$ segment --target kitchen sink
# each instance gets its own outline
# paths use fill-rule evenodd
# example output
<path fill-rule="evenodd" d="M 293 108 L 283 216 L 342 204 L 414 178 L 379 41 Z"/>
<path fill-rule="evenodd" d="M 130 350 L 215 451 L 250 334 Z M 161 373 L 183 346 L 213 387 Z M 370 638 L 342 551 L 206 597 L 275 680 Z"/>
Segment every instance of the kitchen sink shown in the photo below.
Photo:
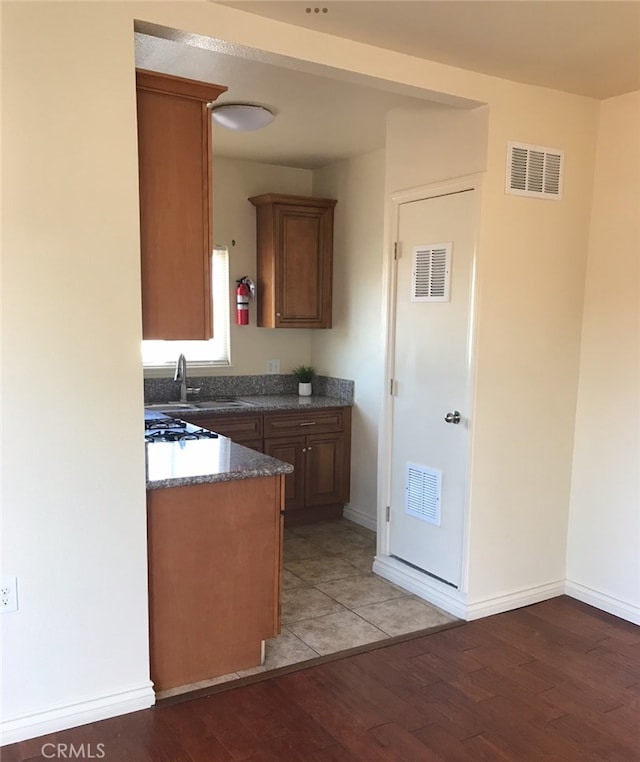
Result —
<path fill-rule="evenodd" d="M 217 398 L 209 401 L 199 401 L 190 403 L 194 408 L 201 409 L 220 407 L 252 407 L 253 403 L 234 398 Z"/>
<path fill-rule="evenodd" d="M 191 411 L 202 409 L 229 408 L 252 407 L 253 403 L 235 398 L 217 398 L 210 400 L 202 400 L 190 402 L 173 402 L 146 404 L 145 408 L 149 410 L 154 410 L 158 412 Z"/>
<path fill-rule="evenodd" d="M 170 412 L 176 410 L 193 410 L 195 406 L 190 403 L 170 402 L 168 403 L 146 404 L 144 408 L 151 410 L 155 410 L 159 412 Z"/>

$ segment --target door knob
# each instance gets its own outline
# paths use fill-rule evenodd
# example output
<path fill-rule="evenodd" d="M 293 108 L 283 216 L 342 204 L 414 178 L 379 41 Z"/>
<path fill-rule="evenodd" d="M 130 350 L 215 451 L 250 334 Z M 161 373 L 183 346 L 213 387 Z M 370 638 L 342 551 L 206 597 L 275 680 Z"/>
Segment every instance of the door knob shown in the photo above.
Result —
<path fill-rule="evenodd" d="M 461 420 L 461 414 L 458 410 L 454 410 L 449 412 L 445 415 L 444 420 L 448 423 L 459 424 Z"/>

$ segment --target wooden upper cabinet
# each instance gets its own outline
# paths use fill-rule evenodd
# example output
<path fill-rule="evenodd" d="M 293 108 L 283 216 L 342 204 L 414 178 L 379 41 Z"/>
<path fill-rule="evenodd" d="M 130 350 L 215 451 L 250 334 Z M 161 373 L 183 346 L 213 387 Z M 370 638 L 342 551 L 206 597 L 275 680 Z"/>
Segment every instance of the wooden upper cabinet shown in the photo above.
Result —
<path fill-rule="evenodd" d="M 262 327 L 283 328 L 331 328 L 333 241 L 333 214 L 337 200 L 276 194 L 265 194 L 248 199 L 257 209 L 257 324 Z"/>
<path fill-rule="evenodd" d="M 206 105 L 226 91 L 226 87 L 143 70 L 136 70 L 138 125 L 143 339 L 198 340 L 211 338 L 213 334 L 211 288 L 212 218 L 212 154 L 210 112 Z"/>

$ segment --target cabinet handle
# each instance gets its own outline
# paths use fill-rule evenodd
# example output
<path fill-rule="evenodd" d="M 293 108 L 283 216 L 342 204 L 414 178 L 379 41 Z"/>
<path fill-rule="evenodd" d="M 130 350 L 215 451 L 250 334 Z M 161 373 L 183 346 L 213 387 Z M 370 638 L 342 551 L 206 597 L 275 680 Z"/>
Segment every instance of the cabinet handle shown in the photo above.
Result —
<path fill-rule="evenodd" d="M 308 448 L 302 448 L 302 451 L 303 453 L 307 451 L 305 450 Z"/>
<path fill-rule="evenodd" d="M 307 451 L 311 451 L 312 449 L 312 447 L 308 447 L 307 450 Z"/>
<path fill-rule="evenodd" d="M 277 312 L 276 314 L 275 312 L 276 317 L 281 317 L 281 313 Z"/>
<path fill-rule="evenodd" d="M 299 426 L 311 426 L 316 425 L 316 422 L 314 421 L 310 422 L 301 422 L 300 421 Z"/>

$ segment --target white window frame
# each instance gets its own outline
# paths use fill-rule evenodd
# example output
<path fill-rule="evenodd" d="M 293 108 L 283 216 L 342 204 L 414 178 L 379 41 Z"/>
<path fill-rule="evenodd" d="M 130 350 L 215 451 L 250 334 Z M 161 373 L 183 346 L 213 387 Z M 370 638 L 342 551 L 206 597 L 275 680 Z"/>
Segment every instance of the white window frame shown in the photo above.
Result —
<path fill-rule="evenodd" d="M 179 355 L 183 352 L 189 366 L 220 367 L 230 367 L 230 305 L 229 272 L 229 252 L 226 246 L 214 246 L 211 262 L 214 336 L 211 340 L 187 341 L 143 340 L 141 350 L 144 369 L 162 369 L 173 368 Z"/>

